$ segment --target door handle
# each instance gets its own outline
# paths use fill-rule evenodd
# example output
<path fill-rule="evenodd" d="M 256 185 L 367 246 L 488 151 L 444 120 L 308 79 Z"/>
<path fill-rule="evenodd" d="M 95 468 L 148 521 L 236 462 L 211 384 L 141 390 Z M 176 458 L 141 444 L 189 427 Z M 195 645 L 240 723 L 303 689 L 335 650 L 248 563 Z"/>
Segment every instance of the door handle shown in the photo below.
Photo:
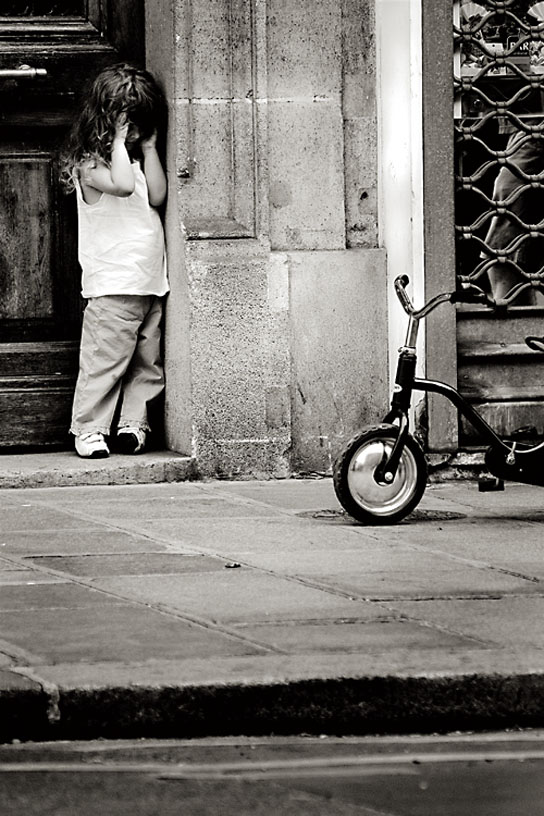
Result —
<path fill-rule="evenodd" d="M 34 68 L 28 65 L 24 64 L 15 69 L 0 69 L 0 79 L 34 79 L 38 77 L 43 77 L 47 76 L 47 70 L 43 68 Z"/>

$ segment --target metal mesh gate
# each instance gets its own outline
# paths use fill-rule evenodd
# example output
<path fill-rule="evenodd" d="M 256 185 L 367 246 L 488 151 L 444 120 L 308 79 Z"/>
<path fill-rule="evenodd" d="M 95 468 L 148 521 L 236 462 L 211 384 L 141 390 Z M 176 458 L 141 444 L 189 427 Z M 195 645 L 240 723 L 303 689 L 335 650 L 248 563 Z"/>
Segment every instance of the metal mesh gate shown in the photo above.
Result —
<path fill-rule="evenodd" d="M 456 215 L 458 275 L 488 290 L 505 304 L 534 302 L 536 289 L 544 277 L 544 3 L 527 0 L 484 0 L 477 2 L 454 3 L 456 122 Z"/>
<path fill-rule="evenodd" d="M 462 0 L 453 3 L 454 24 L 456 273 L 459 280 L 475 284 L 491 294 L 499 308 L 461 306 L 457 313 L 458 388 L 499 432 L 510 437 L 533 437 L 544 432 L 544 357 L 529 350 L 523 339 L 530 334 L 544 335 L 544 105 L 544 3 L 531 0 Z M 460 445 L 473 445 L 476 441 L 470 427 L 460 424 Z"/>

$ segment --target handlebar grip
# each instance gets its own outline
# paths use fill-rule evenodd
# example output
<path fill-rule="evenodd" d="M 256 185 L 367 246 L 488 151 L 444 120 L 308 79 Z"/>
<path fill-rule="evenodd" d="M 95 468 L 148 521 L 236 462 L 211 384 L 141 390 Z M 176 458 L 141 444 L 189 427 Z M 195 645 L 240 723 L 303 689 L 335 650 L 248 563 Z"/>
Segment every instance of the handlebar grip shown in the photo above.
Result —
<path fill-rule="evenodd" d="M 414 307 L 406 291 L 406 287 L 409 283 L 409 279 L 407 275 L 401 275 L 396 278 L 394 282 L 395 290 L 398 298 L 404 310 L 410 315 L 414 313 Z"/>

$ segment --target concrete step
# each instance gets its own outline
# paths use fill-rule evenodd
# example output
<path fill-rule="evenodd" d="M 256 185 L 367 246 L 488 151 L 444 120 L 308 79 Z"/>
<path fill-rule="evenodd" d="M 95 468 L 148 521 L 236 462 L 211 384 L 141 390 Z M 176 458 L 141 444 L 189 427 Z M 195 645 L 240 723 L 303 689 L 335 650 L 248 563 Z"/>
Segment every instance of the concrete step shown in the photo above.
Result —
<path fill-rule="evenodd" d="M 0 455 L 0 488 L 32 488 L 99 485 L 119 485 L 185 481 L 196 478 L 196 466 L 193 458 L 169 451 L 154 451 L 135 456 L 128 456 L 113 454 L 107 459 L 83 459 L 71 452 L 13 454 Z"/>

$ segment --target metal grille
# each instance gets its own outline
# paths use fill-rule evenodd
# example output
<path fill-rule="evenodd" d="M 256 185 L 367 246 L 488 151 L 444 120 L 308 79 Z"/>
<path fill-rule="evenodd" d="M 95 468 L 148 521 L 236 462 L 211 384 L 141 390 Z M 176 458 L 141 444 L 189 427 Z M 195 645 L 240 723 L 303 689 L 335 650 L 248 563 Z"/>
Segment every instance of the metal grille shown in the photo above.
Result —
<path fill-rule="evenodd" d="M 544 3 L 527 0 L 483 0 L 477 2 L 454 2 L 455 71 L 456 191 L 457 276 L 461 281 L 475 284 L 492 294 L 498 303 L 520 305 L 542 303 L 542 294 L 536 294 L 544 288 Z"/>

